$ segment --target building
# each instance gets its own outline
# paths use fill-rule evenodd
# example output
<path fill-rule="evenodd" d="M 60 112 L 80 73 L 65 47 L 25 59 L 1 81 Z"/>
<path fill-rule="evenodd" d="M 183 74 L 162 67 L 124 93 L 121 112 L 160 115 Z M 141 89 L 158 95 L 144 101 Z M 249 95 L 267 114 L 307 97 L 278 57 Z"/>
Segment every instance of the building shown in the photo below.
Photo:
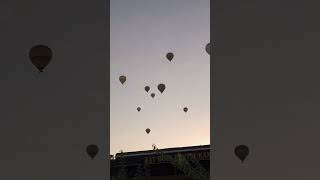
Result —
<path fill-rule="evenodd" d="M 210 145 L 205 145 L 203 146 L 198 146 L 175 148 L 171 148 L 156 150 L 142 151 L 122 153 L 117 153 L 114 159 L 111 160 L 111 177 L 117 177 L 121 174 L 130 179 L 135 177 L 137 179 L 143 179 L 158 180 L 162 179 L 183 180 L 193 180 L 195 176 L 208 177 L 203 179 L 209 179 L 210 165 Z"/>

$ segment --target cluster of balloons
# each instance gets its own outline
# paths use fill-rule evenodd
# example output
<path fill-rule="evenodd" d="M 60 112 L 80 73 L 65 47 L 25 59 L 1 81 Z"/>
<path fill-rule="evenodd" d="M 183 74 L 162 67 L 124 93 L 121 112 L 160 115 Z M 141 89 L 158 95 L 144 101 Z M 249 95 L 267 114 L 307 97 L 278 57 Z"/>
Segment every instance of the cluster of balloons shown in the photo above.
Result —
<path fill-rule="evenodd" d="M 158 85 L 158 90 L 162 93 L 163 93 L 166 87 L 164 83 L 163 85 L 162 83 Z M 122 75 L 119 77 L 119 82 L 120 80 L 121 84 L 124 84 L 126 82 L 127 78 L 126 76 Z M 147 93 L 149 92 L 150 88 L 149 86 L 145 86 L 145 88 L 144 88 Z M 155 97 L 155 93 L 151 93 L 151 97 L 153 98 Z"/>
<path fill-rule="evenodd" d="M 159 83 L 157 87 L 161 94 L 165 91 L 166 87 L 166 85 L 162 83 Z M 167 60 L 171 62 L 173 60 L 174 56 L 175 55 L 171 52 L 168 52 L 166 55 Z M 119 80 L 123 86 L 127 79 L 128 78 L 124 75 L 121 75 L 119 78 Z M 206 52 L 210 55 L 211 47 L 211 43 L 208 43 L 205 48 Z M 145 86 L 144 89 L 148 94 L 151 88 L 150 87 L 150 86 Z M 188 108 L 186 107 L 184 107 L 183 110 L 186 114 L 188 110 Z M 151 130 L 148 128 L 145 130 L 147 134 L 149 134 Z M 150 94 L 153 99 L 155 97 L 155 93 L 153 92 Z M 137 111 L 139 112 L 141 111 L 141 107 L 137 107 Z"/>
<path fill-rule="evenodd" d="M 165 91 L 166 87 L 166 85 L 162 83 L 159 83 L 157 87 L 159 91 L 161 94 Z M 119 78 L 119 80 L 122 85 L 126 82 L 127 78 L 125 75 L 121 75 Z M 172 52 L 168 52 L 166 56 L 169 61 L 171 62 L 174 57 L 174 54 Z M 149 87 L 151 86 L 145 86 L 144 89 L 147 93 L 149 92 L 151 88 Z M 189 108 L 185 107 L 184 106 L 183 110 L 185 113 L 189 110 L 187 109 Z M 146 129 L 147 134 L 151 133 L 150 132 L 150 128 Z M 155 93 L 151 93 L 151 97 L 153 98 L 155 97 Z M 137 111 L 139 112 L 141 111 L 141 107 L 137 107 Z"/>

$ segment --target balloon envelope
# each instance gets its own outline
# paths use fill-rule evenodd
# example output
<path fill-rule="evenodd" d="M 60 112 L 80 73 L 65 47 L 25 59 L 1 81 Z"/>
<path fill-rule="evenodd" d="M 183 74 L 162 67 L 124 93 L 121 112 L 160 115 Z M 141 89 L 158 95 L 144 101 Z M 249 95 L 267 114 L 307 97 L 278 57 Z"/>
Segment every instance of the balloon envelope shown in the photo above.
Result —
<path fill-rule="evenodd" d="M 187 106 L 186 108 L 185 106 L 183 109 L 184 112 L 187 112 L 188 110 Z"/>
<path fill-rule="evenodd" d="M 234 152 L 237 157 L 243 162 L 244 162 L 244 161 L 248 155 L 249 154 L 249 150 L 248 146 L 244 145 L 238 145 L 237 147 L 236 145 Z"/>
<path fill-rule="evenodd" d="M 155 97 L 155 93 L 151 93 L 151 97 L 154 98 Z"/>
<path fill-rule="evenodd" d="M 147 93 L 150 89 L 150 87 L 149 86 L 145 86 L 145 90 Z"/>
<path fill-rule="evenodd" d="M 137 111 L 140 112 L 141 108 L 139 107 L 138 106 Z"/>
<path fill-rule="evenodd" d="M 88 145 L 86 151 L 87 149 L 87 153 L 93 160 L 94 158 L 97 154 L 99 150 L 98 146 L 96 145 L 90 144 L 92 145 Z"/>
<path fill-rule="evenodd" d="M 39 72 L 43 72 L 44 68 L 50 63 L 52 57 L 52 53 L 51 49 L 44 45 L 37 45 L 33 47 L 32 47 L 30 51 L 29 52 L 29 57 L 32 63 L 39 71 Z"/>
<path fill-rule="evenodd" d="M 120 75 L 119 80 L 122 84 L 124 84 L 126 80 L 126 76 L 121 76 Z"/>
<path fill-rule="evenodd" d="M 151 130 L 148 128 L 146 130 L 147 135 L 148 134 L 149 134 Z"/>
<path fill-rule="evenodd" d="M 171 61 L 173 59 L 174 55 L 172 52 L 169 52 L 169 54 L 168 52 L 166 56 L 168 60 Z"/>
<path fill-rule="evenodd" d="M 211 43 L 209 43 L 205 46 L 207 47 L 205 48 L 207 53 L 210 55 L 211 55 Z"/>
<path fill-rule="evenodd" d="M 162 94 L 163 92 L 164 91 L 166 87 L 165 84 L 160 84 L 158 85 L 158 89 Z"/>

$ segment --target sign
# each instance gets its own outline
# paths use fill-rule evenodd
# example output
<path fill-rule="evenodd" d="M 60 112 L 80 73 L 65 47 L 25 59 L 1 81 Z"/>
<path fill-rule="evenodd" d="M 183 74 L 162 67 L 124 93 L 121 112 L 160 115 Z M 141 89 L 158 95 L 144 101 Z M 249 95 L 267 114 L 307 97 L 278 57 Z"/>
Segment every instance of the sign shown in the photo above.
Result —
<path fill-rule="evenodd" d="M 166 155 L 162 154 L 157 156 L 150 157 L 146 157 L 145 159 L 145 163 L 148 164 L 155 164 L 159 163 L 170 162 L 170 159 L 175 158 L 173 159 L 178 159 L 179 157 L 179 155 L 185 157 L 187 161 L 191 161 L 192 159 L 201 160 L 210 160 L 210 152 L 200 152 L 198 153 L 190 153 L 184 154 Z"/>

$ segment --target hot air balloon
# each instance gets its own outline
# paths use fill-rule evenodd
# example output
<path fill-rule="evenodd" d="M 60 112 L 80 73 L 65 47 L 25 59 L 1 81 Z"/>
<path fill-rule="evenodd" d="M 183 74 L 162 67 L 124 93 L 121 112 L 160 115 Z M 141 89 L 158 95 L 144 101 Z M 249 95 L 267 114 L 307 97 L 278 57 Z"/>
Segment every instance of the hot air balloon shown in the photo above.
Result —
<path fill-rule="evenodd" d="M 163 92 L 164 91 L 166 87 L 165 84 L 160 84 L 158 85 L 158 89 L 162 94 Z"/>
<path fill-rule="evenodd" d="M 126 80 L 126 76 L 123 76 L 123 75 L 119 77 L 119 81 L 123 84 L 124 84 Z"/>
<path fill-rule="evenodd" d="M 148 128 L 145 130 L 147 134 L 149 134 L 151 130 Z"/>
<path fill-rule="evenodd" d="M 183 110 L 185 113 L 189 110 L 188 109 L 187 107 L 184 107 Z"/>
<path fill-rule="evenodd" d="M 137 111 L 140 112 L 141 108 L 139 107 L 137 107 Z"/>
<path fill-rule="evenodd" d="M 208 54 L 211 55 L 211 43 L 209 43 L 207 44 L 205 49 Z"/>
<path fill-rule="evenodd" d="M 154 98 L 155 97 L 155 93 L 151 93 L 151 97 Z"/>
<path fill-rule="evenodd" d="M 150 89 L 150 87 L 149 86 L 145 86 L 145 90 L 147 93 Z"/>
<path fill-rule="evenodd" d="M 43 72 L 43 71 L 45 68 L 50 62 L 52 57 L 52 53 L 51 49 L 44 45 L 37 45 L 33 47 L 32 47 L 30 51 L 29 52 L 29 57 L 32 63 L 39 71 L 39 72 Z"/>
<path fill-rule="evenodd" d="M 97 154 L 99 150 L 98 146 L 96 145 L 90 144 L 92 145 L 88 145 L 86 150 L 88 155 L 92 158 L 93 161 L 94 158 Z"/>
<path fill-rule="evenodd" d="M 235 147 L 234 151 L 235 155 L 242 161 L 242 164 L 248 155 L 249 153 L 249 148 L 245 145 L 239 145 Z"/>
<path fill-rule="evenodd" d="M 172 52 L 169 52 L 169 54 L 168 52 L 166 56 L 168 60 L 171 61 L 173 59 L 174 55 Z"/>

